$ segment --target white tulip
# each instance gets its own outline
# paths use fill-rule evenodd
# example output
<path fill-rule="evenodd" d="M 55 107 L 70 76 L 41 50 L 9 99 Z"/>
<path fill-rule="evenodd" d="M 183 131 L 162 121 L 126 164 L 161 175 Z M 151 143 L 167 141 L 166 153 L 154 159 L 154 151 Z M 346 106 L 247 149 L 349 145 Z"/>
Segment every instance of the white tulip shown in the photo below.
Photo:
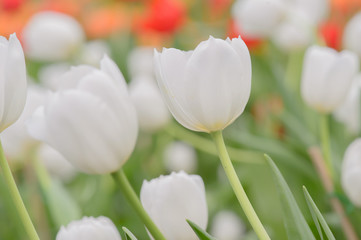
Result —
<path fill-rule="evenodd" d="M 24 108 L 26 100 L 26 89 L 27 87 L 26 70 L 24 55 L 22 47 L 15 34 L 11 34 L 8 41 L 5 37 L 0 36 L 0 97 L 1 95 L 0 104 L 0 133 L 15 122 L 20 116 Z"/>
<path fill-rule="evenodd" d="M 188 173 L 192 173 L 196 171 L 197 165 L 197 157 L 195 149 L 191 146 L 183 142 L 179 141 L 175 141 L 175 142 L 170 143 L 166 148 L 163 155 L 165 163 L 165 166 L 169 172 L 175 171 L 175 172 L 183 170 L 184 171 Z"/>
<path fill-rule="evenodd" d="M 129 56 L 128 59 L 128 66 L 130 74 L 133 78 L 138 76 L 139 75 L 143 75 L 150 76 L 154 74 L 154 68 L 153 64 L 154 52 L 153 48 L 147 47 L 137 47 L 131 51 Z"/>
<path fill-rule="evenodd" d="M 248 37 L 261 38 L 270 36 L 274 31 L 276 27 L 280 24 L 284 16 L 285 12 L 284 7 L 286 6 L 282 0 L 237 0 L 234 4 L 232 8 L 232 14 L 237 26 L 241 29 L 241 31 L 244 35 Z"/>
<path fill-rule="evenodd" d="M 301 86 L 301 94 L 304 101 L 311 107 L 320 112 L 327 113 L 331 112 L 341 105 L 344 100 L 349 89 L 352 81 L 359 68 L 359 62 L 357 56 L 352 52 L 345 50 L 339 53 L 333 49 L 327 47 L 311 46 L 306 52 L 304 59 Z"/>
<path fill-rule="evenodd" d="M 344 48 L 353 51 L 358 54 L 359 57 L 361 57 L 361 46 L 360 42 L 361 36 L 361 12 L 359 12 L 349 20 L 344 29 L 343 38 L 343 44 Z"/>
<path fill-rule="evenodd" d="M 210 132 L 222 130 L 234 121 L 243 111 L 249 99 L 251 87 L 251 64 L 249 52 L 247 47 L 241 38 L 223 40 L 210 37 L 207 41 L 201 42 L 194 51 L 185 52 L 175 49 L 163 49 L 162 53 L 155 52 L 155 65 L 158 83 L 164 98 L 171 112 L 177 121 L 185 127 L 195 131 Z"/>
<path fill-rule="evenodd" d="M 219 240 L 237 240 L 242 239 L 245 234 L 246 230 L 244 223 L 241 220 L 234 212 L 230 211 L 221 211 L 216 214 L 213 218 L 211 233 L 211 235 L 218 239 Z"/>
<path fill-rule="evenodd" d="M 81 171 L 92 174 L 103 174 L 117 171 L 125 162 L 133 151 L 136 141 L 138 128 L 136 112 L 128 94 L 124 78 L 114 62 L 106 56 L 102 59 L 100 70 L 89 66 L 74 67 L 70 71 L 63 75 L 62 84 L 59 91 L 52 95 L 44 107 L 38 108 L 32 118 L 28 123 L 28 130 L 32 136 L 47 143 L 62 154 L 65 158 Z"/>
<path fill-rule="evenodd" d="M 361 208 L 361 138 L 358 138 L 350 144 L 346 151 L 343 159 L 341 175 L 341 180 L 342 186 L 347 196 L 348 196 L 352 203 Z"/>
<path fill-rule="evenodd" d="M 299 13 L 290 10 L 287 15 L 287 16 L 283 21 L 274 31 L 272 35 L 272 38 L 276 45 L 277 45 L 282 49 L 286 51 L 291 51 L 296 50 L 303 49 L 310 45 L 314 39 L 313 34 L 313 26 L 306 15 Z"/>
<path fill-rule="evenodd" d="M 150 77 L 143 75 L 133 80 L 129 87 L 129 91 L 132 101 L 136 108 L 138 117 L 139 125 L 140 129 L 149 132 L 153 132 L 158 130 L 166 126 L 170 119 L 170 114 L 166 105 L 164 102 L 158 87 L 154 80 Z"/>
<path fill-rule="evenodd" d="M 76 173 L 76 169 L 57 151 L 48 145 L 46 144 L 42 144 L 39 148 L 37 152 L 37 157 L 38 159 L 45 167 L 52 176 L 59 179 L 63 181 L 68 181 L 72 179 L 75 175 Z"/>
<path fill-rule="evenodd" d="M 54 61 L 65 60 L 72 56 L 77 49 L 83 42 L 85 38 L 85 34 L 80 24 L 72 17 L 58 12 L 44 11 L 46 12 L 40 12 L 34 15 L 28 22 L 23 31 L 23 38 L 26 56 L 34 60 L 47 61 Z"/>
<path fill-rule="evenodd" d="M 330 1 L 328 0 L 291 0 L 289 3 L 294 9 L 305 14 L 307 18 L 312 24 L 316 25 L 323 21 L 327 16 L 329 12 L 330 8 Z"/>
<path fill-rule="evenodd" d="M 345 124 L 345 125 L 347 129 L 350 133 L 357 134 L 360 130 L 360 104 L 361 82 L 361 74 L 358 74 L 353 81 L 353 82 L 345 100 L 341 105 L 341 106 L 334 111 L 334 115 L 337 120 Z"/>
<path fill-rule="evenodd" d="M 83 46 L 78 61 L 82 63 L 83 64 L 87 64 L 91 65 L 96 66 L 98 65 L 100 60 L 103 58 L 104 54 L 110 55 L 111 53 L 110 49 L 108 45 L 105 41 L 99 40 L 95 40 L 87 42 Z"/>
<path fill-rule="evenodd" d="M 31 116 L 34 113 L 35 109 L 44 103 L 46 95 L 46 90 L 40 87 L 36 86 L 30 86 L 27 91 L 27 97 L 25 106 L 24 110 L 18 120 L 12 125 L 3 132 L 1 136 L 1 140 L 6 154 L 11 160 L 20 160 L 20 159 L 32 145 L 37 144 L 35 143 L 39 142 L 29 135 L 26 128 L 25 123 Z"/>
<path fill-rule="evenodd" d="M 92 217 L 85 217 L 80 220 L 73 221 L 69 223 L 66 227 L 62 226 L 56 237 L 56 240 L 116 240 L 121 240 L 121 237 L 116 227 L 110 219 L 103 216 L 101 216 L 96 218 Z"/>
<path fill-rule="evenodd" d="M 157 226 L 164 235 L 166 239 L 173 240 L 194 240 L 198 239 L 197 237 L 186 221 L 187 218 L 205 230 L 208 216 L 204 184 L 202 178 L 197 175 L 188 175 L 184 172 L 174 173 L 154 179 L 150 181 L 144 181 L 141 189 L 140 198 L 144 208 Z"/>

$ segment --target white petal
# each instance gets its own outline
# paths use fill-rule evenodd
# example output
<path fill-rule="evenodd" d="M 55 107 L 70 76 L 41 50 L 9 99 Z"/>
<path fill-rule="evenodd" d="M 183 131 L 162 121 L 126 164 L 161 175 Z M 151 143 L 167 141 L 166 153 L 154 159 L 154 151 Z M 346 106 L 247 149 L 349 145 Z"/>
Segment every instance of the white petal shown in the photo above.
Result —
<path fill-rule="evenodd" d="M 120 71 L 118 67 L 113 60 L 112 60 L 105 54 L 100 63 L 101 65 L 100 67 L 102 71 L 106 73 L 114 80 L 115 84 L 117 84 L 121 90 L 122 95 L 126 95 L 128 91 L 127 90 L 127 85 L 125 80 L 124 77 Z"/>

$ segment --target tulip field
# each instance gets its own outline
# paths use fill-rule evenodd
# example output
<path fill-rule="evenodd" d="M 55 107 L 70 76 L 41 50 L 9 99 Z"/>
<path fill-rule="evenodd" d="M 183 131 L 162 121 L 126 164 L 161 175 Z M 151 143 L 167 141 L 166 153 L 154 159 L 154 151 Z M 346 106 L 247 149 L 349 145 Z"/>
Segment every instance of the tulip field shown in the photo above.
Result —
<path fill-rule="evenodd" d="M 0 0 L 0 240 L 147 240 L 361 240 L 361 0 L 107 0 Z"/>

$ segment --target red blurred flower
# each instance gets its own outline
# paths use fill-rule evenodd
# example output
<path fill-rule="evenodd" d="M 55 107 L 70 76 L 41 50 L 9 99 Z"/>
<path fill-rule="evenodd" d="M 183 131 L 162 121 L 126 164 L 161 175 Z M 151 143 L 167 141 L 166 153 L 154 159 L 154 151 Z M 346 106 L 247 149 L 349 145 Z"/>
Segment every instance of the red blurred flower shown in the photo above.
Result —
<path fill-rule="evenodd" d="M 341 49 L 342 29 L 341 25 L 339 23 L 330 21 L 323 24 L 320 28 L 320 33 L 324 40 L 327 46 L 328 46 L 337 50 L 339 50 Z"/>
<path fill-rule="evenodd" d="M 27 0 L 0 0 L 0 6 L 3 10 L 8 11 L 15 10 L 19 8 L 19 7 L 23 5 L 23 3 Z"/>
<path fill-rule="evenodd" d="M 173 0 L 152 0 L 148 5 L 145 13 L 136 22 L 136 31 L 140 31 L 140 33 L 144 31 L 155 31 L 165 33 L 172 33 L 178 29 L 183 23 L 185 19 L 186 15 L 186 11 L 185 6 L 181 1 Z"/>

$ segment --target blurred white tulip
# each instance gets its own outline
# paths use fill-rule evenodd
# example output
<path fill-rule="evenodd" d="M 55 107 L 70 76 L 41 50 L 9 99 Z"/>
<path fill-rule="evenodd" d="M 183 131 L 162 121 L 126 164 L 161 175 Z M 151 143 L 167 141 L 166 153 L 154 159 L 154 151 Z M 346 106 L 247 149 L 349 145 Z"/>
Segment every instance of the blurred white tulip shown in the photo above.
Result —
<path fill-rule="evenodd" d="M 343 44 L 344 48 L 353 51 L 358 54 L 359 57 L 361 57 L 361 46 L 360 42 L 361 36 L 361 12 L 359 12 L 349 20 L 344 29 L 343 38 Z"/>
<path fill-rule="evenodd" d="M 352 203 L 361 208 L 361 138 L 358 138 L 351 143 L 347 149 L 344 156 L 342 166 L 341 176 L 341 180 L 342 186 L 347 196 L 348 196 Z"/>
<path fill-rule="evenodd" d="M 15 34 L 11 34 L 8 41 L 5 37 L 0 36 L 0 75 L 1 73 L 0 82 L 0 94 L 1 98 L 0 103 L 0 134 L 5 129 L 18 120 L 24 108 L 26 100 L 26 92 L 27 84 L 25 60 L 23 50 L 21 45 Z"/>
<path fill-rule="evenodd" d="M 60 77 L 62 75 L 68 71 L 70 71 L 69 70 L 71 66 L 67 63 L 53 63 L 55 64 L 50 64 L 43 67 L 39 70 L 38 75 L 39 81 L 40 81 L 42 85 L 51 90 L 56 91 L 58 87 L 58 80 Z"/>
<path fill-rule="evenodd" d="M 143 75 L 132 80 L 132 81 L 129 87 L 129 93 L 133 103 L 137 111 L 138 118 L 139 124 L 140 129 L 146 132 L 154 132 L 166 126 L 171 118 L 171 116 L 165 103 L 164 102 L 158 87 L 154 79 L 153 78 Z"/>
<path fill-rule="evenodd" d="M 243 34 L 247 37 L 258 38 L 262 38 L 270 36 L 275 30 L 281 22 L 284 17 L 285 11 L 285 3 L 281 0 L 237 0 L 234 4 L 232 8 L 232 15 L 236 22 L 236 24 Z"/>
<path fill-rule="evenodd" d="M 333 49 L 327 47 L 311 46 L 306 52 L 304 59 L 301 86 L 301 94 L 303 99 L 309 106 L 322 113 L 329 113 L 333 111 L 342 104 L 350 87 L 351 83 L 359 68 L 359 62 L 356 54 L 346 50 L 339 53 Z"/>
<path fill-rule="evenodd" d="M 183 142 L 179 141 L 174 141 L 166 146 L 165 150 L 163 155 L 166 169 L 170 172 L 177 172 L 182 170 L 188 173 L 193 173 L 196 171 L 197 167 L 197 157 L 195 149 L 191 146 Z"/>
<path fill-rule="evenodd" d="M 76 220 L 69 223 L 66 227 L 62 226 L 59 232 L 57 233 L 56 240 L 121 240 L 121 237 L 116 227 L 110 219 L 103 216 L 101 216 L 96 218 L 92 217 L 85 217 L 80 220 Z"/>
<path fill-rule="evenodd" d="M 132 50 L 129 55 L 128 60 L 128 64 L 129 72 L 132 78 L 142 75 L 150 76 L 154 75 L 154 68 L 153 64 L 154 52 L 153 48 L 147 47 L 137 47 Z"/>
<path fill-rule="evenodd" d="M 195 223 L 203 229 L 205 229 L 207 225 L 208 217 L 207 205 L 206 201 L 204 184 L 202 178 L 197 175 L 189 175 L 183 172 L 174 173 L 154 179 L 150 181 L 144 181 L 141 190 L 140 196 L 142 204 L 144 208 L 157 226 L 164 235 L 166 239 L 177 240 L 197 240 L 198 238 L 186 221 L 188 219 Z"/>
<path fill-rule="evenodd" d="M 295 12 L 290 10 L 287 15 L 283 21 L 274 31 L 272 35 L 273 40 L 277 46 L 286 51 L 302 50 L 309 46 L 313 42 L 314 38 L 313 35 L 314 27 L 309 20 L 309 19 L 305 14 Z"/>
<path fill-rule="evenodd" d="M 219 240 L 237 240 L 242 239 L 245 234 L 246 230 L 244 223 L 241 220 L 234 212 L 230 211 L 221 211 L 216 214 L 213 218 L 212 226 L 211 231 L 211 235 L 218 239 Z"/>
<path fill-rule="evenodd" d="M 164 98 L 171 112 L 177 121 L 185 127 L 195 131 L 210 132 L 222 130 L 234 121 L 243 111 L 249 99 L 251 87 L 251 64 L 249 52 L 247 47 L 241 38 L 222 40 L 211 37 L 206 41 L 201 42 L 194 51 L 190 51 L 186 52 L 172 48 L 168 49 L 163 49 L 162 53 L 155 52 L 155 65 L 158 83 Z"/>
<path fill-rule="evenodd" d="M 305 15 L 308 20 L 314 25 L 316 25 L 320 23 L 324 20 L 325 20 L 328 15 L 330 8 L 330 1 L 328 0 L 292 0 L 287 2 L 292 6 L 292 8 L 301 13 Z"/>
<path fill-rule="evenodd" d="M 38 108 L 28 124 L 29 133 L 34 137 L 47 143 L 62 154 L 65 158 L 81 171 L 92 174 L 103 174 L 117 171 L 127 160 L 133 151 L 137 137 L 138 127 L 136 112 L 128 94 L 125 80 L 115 63 L 106 56 L 102 60 L 100 70 L 89 66 L 73 67 L 70 71 L 63 75 L 62 84 L 57 92 L 50 97 L 45 106 Z"/>
<path fill-rule="evenodd" d="M 345 100 L 341 105 L 341 106 L 334 111 L 334 115 L 337 120 L 345 124 L 346 127 L 349 132 L 355 134 L 355 135 L 359 133 L 361 121 L 360 120 L 360 103 L 361 83 L 361 74 L 358 74 L 354 79 L 350 89 L 347 95 Z"/>
<path fill-rule="evenodd" d="M 50 174 L 50 175 L 63 181 L 69 181 L 74 177 L 76 173 L 76 169 L 57 151 L 48 145 L 47 144 L 43 144 L 38 148 L 37 153 L 37 157 L 39 161 L 43 164 Z"/>
<path fill-rule="evenodd" d="M 35 13 L 28 22 L 23 31 L 22 38 L 24 43 L 26 56 L 32 59 L 42 61 L 56 61 L 65 60 L 71 57 L 74 53 L 81 45 L 85 38 L 85 34 L 80 24 L 75 19 L 68 15 L 62 13 L 47 11 Z"/>
<path fill-rule="evenodd" d="M 81 64 L 90 64 L 88 65 L 98 66 L 99 62 L 103 57 L 106 53 L 106 55 L 110 55 L 111 53 L 110 49 L 108 45 L 105 41 L 99 40 L 95 40 L 84 43 L 78 60 Z"/>
<path fill-rule="evenodd" d="M 31 137 L 27 131 L 25 124 L 26 122 L 31 116 L 34 113 L 35 109 L 44 103 L 46 96 L 46 90 L 38 86 L 30 85 L 27 91 L 27 97 L 25 106 L 24 110 L 18 120 L 1 134 L 1 140 L 4 147 L 5 154 L 12 160 L 24 160 L 20 159 L 32 145 L 36 144 L 38 141 Z"/>

